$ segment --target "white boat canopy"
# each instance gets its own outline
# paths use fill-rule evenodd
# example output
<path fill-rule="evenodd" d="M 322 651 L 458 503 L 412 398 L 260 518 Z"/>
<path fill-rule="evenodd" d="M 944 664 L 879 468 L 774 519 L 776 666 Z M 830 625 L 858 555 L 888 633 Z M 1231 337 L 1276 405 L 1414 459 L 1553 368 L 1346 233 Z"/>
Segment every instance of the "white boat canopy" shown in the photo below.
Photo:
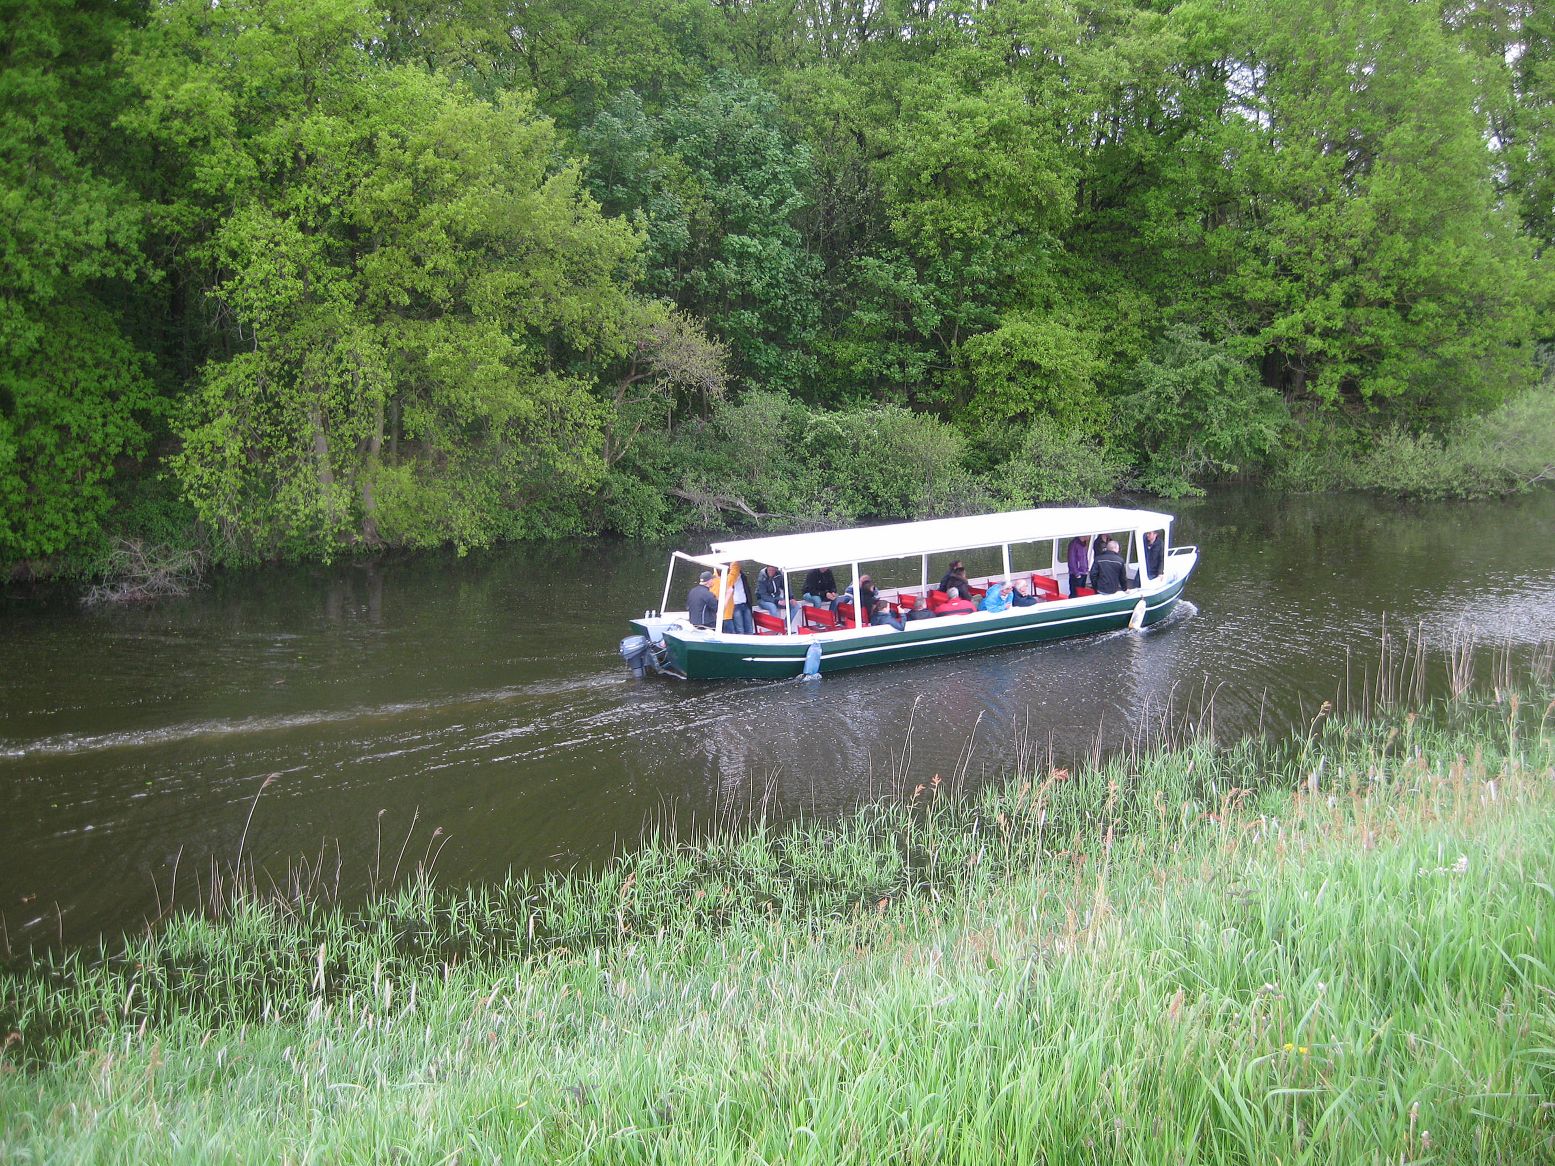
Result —
<path fill-rule="evenodd" d="M 708 553 L 693 560 L 720 567 L 732 562 L 770 564 L 788 572 L 828 567 L 846 563 L 873 563 L 894 559 L 1095 534 L 1168 529 L 1174 519 L 1171 515 L 1144 510 L 1108 507 L 1051 507 L 991 514 L 715 542 Z"/>

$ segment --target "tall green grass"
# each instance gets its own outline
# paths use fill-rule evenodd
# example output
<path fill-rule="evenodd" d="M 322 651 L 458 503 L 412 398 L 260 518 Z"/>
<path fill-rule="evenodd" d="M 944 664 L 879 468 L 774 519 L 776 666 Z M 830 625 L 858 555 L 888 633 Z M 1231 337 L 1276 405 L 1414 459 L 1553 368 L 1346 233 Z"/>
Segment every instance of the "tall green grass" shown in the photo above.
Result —
<path fill-rule="evenodd" d="M 1071 772 L 1047 769 L 969 797 L 931 783 L 836 822 L 687 842 L 659 835 L 603 872 L 444 893 L 422 879 L 355 912 L 245 893 L 220 921 L 181 917 L 118 951 L 43 955 L 0 979 L 0 1021 L 11 1036 L 0 1076 L 0 1158 L 19 1160 L 418 1162 L 1555 1162 L 1555 702 L 1544 687 L 1537 699 L 1500 690 L 1409 712 L 1385 706 L 1362 718 L 1319 714 L 1305 733 L 1219 747 L 1200 737 Z"/>

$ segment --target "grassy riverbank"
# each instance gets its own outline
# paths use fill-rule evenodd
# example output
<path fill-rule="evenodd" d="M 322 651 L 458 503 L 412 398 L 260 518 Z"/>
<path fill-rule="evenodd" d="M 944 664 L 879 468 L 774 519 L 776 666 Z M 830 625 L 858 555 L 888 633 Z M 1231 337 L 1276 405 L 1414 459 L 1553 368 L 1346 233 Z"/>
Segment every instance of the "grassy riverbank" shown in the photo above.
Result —
<path fill-rule="evenodd" d="M 356 913 L 250 899 L 217 923 L 183 919 L 109 960 L 76 956 L 15 968 L 0 979 L 0 1022 L 11 1032 L 0 1074 L 0 1159 L 24 1161 L 1157 1162 L 1532 1162 L 1555 1157 L 1555 716 L 1546 670 L 1536 695 L 1472 695 L 1428 710 L 1318 719 L 1303 735 L 1218 748 L 1194 739 L 1083 771 L 1037 773 L 971 799 L 934 783 L 836 824 L 689 845 L 654 839 L 597 878 L 502 886 L 456 895 L 418 884 Z"/>

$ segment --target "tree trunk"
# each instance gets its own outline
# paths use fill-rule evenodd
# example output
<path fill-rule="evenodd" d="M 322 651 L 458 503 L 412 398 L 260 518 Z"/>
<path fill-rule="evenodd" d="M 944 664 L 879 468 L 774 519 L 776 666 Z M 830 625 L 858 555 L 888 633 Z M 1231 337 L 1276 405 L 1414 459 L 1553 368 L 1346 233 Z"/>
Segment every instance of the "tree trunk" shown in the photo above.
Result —
<path fill-rule="evenodd" d="M 316 398 L 309 406 L 309 420 L 313 436 L 313 451 L 317 483 L 328 527 L 332 532 L 336 524 L 334 497 L 335 480 L 330 460 L 329 439 L 325 428 L 322 404 Z"/>
<path fill-rule="evenodd" d="M 385 410 L 382 396 L 375 399 L 373 425 L 366 451 L 366 457 L 363 465 L 360 495 L 363 512 L 361 536 L 363 542 L 371 546 L 381 546 L 383 541 L 376 526 L 375 517 L 376 504 L 373 491 L 385 426 Z"/>

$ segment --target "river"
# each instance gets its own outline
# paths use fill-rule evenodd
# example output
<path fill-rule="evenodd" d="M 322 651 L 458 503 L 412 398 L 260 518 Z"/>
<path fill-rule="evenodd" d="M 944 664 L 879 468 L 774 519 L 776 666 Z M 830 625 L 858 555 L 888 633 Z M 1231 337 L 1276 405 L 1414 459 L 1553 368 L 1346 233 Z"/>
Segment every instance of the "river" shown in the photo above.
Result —
<path fill-rule="evenodd" d="M 59 589 L 6 594 L 0 614 L 0 934 L 12 951 L 134 929 L 172 902 L 193 907 L 239 856 L 277 884 L 297 880 L 350 897 L 424 862 L 448 885 L 596 863 L 634 845 L 647 827 L 679 830 L 838 812 L 864 799 L 935 778 L 972 784 L 1005 775 L 1024 757 L 1070 759 L 1127 743 L 1160 722 L 1167 707 L 1208 712 L 1221 736 L 1294 723 L 1375 672 L 1383 633 L 1423 647 L 1429 690 L 1442 691 L 1451 646 L 1466 633 L 1519 665 L 1555 640 L 1555 491 L 1499 504 L 1405 505 L 1361 497 L 1283 497 L 1228 490 L 1167 507 L 1180 515 L 1174 541 L 1198 543 L 1202 562 L 1175 616 L 1157 627 L 1042 646 L 852 672 L 811 683 L 633 681 L 615 652 L 628 616 L 658 605 L 668 547 L 595 541 L 221 575 L 190 599 L 128 609 L 84 611 Z"/>

